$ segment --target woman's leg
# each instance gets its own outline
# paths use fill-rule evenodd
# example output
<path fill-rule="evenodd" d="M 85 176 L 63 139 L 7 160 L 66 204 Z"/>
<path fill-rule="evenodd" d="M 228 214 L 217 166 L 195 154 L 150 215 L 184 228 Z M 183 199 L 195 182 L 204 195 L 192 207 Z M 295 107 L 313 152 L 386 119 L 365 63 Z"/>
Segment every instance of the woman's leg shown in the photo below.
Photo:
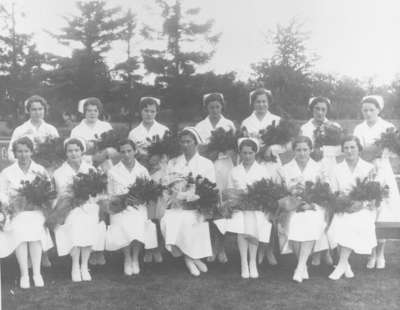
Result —
<path fill-rule="evenodd" d="M 81 247 L 81 272 L 82 280 L 85 281 L 90 281 L 92 280 L 91 276 L 89 272 L 88 263 L 90 255 L 92 251 L 91 247 L 90 246 L 88 247 Z"/>
<path fill-rule="evenodd" d="M 247 239 L 249 251 L 249 274 L 251 278 L 257 278 L 259 277 L 257 265 L 257 252 L 259 244 L 258 240 L 248 239 Z"/>
<path fill-rule="evenodd" d="M 307 263 L 307 261 L 312 252 L 313 246 L 314 248 L 315 241 L 305 241 L 300 243 L 299 250 L 298 262 L 293 278 L 294 281 L 298 282 L 302 282 L 302 280 L 308 278 Z"/>
<path fill-rule="evenodd" d="M 47 252 L 43 252 L 42 256 L 41 265 L 44 267 L 51 267 L 52 265 Z"/>
<path fill-rule="evenodd" d="M 26 242 L 22 242 L 16 249 L 15 252 L 17 260 L 19 265 L 20 273 L 20 287 L 23 288 L 29 288 L 30 286 L 29 278 L 28 259 L 28 246 Z"/>
<path fill-rule="evenodd" d="M 131 249 L 129 244 L 128 246 L 127 246 L 123 248 L 124 260 L 124 274 L 129 276 L 133 274 L 132 268 L 132 264 Z"/>
<path fill-rule="evenodd" d="M 193 261 L 199 271 L 203 272 L 207 272 L 208 270 L 207 266 L 203 261 L 202 263 L 201 259 L 193 259 Z"/>
<path fill-rule="evenodd" d="M 248 253 L 249 245 L 244 235 L 238 233 L 237 237 L 237 241 L 241 260 L 241 274 L 242 278 L 249 278 L 250 274 L 249 270 L 248 257 Z"/>
<path fill-rule="evenodd" d="M 377 255 L 376 254 L 376 249 L 375 247 L 372 251 L 370 256 L 369 257 L 368 262 L 366 266 L 368 269 L 372 269 L 375 268 L 376 264 Z"/>
<path fill-rule="evenodd" d="M 142 245 L 137 241 L 133 241 L 131 245 L 132 251 L 132 273 L 135 274 L 139 274 L 140 272 L 139 256 Z"/>
<path fill-rule="evenodd" d="M 184 258 L 185 264 L 188 269 L 192 275 L 197 277 L 198 276 L 200 275 L 200 272 L 195 263 L 193 259 L 185 255 Z"/>
<path fill-rule="evenodd" d="M 33 277 L 34 283 L 36 287 L 42 287 L 44 286 L 44 282 L 41 273 L 41 266 L 42 250 L 42 246 L 41 241 L 33 241 L 35 242 L 30 242 L 28 243 L 30 256 L 31 257 L 32 265 Z"/>
<path fill-rule="evenodd" d="M 144 253 L 143 259 L 144 263 L 148 263 L 152 262 L 153 259 L 152 250 L 146 250 L 145 248 Z"/>
<path fill-rule="evenodd" d="M 349 269 L 350 265 L 348 260 L 352 251 L 350 248 L 344 247 L 341 246 L 339 252 L 339 261 L 336 267 L 333 272 L 329 275 L 329 278 L 333 280 L 337 280 L 341 278 L 346 272 L 347 271 L 348 275 L 350 270 Z"/>
<path fill-rule="evenodd" d="M 384 252 L 386 240 L 384 239 L 379 239 L 378 242 L 378 244 L 376 248 L 376 268 L 379 269 L 384 269 L 385 267 L 385 261 Z"/>
<path fill-rule="evenodd" d="M 81 252 L 79 247 L 73 247 L 70 253 L 72 261 L 71 277 L 73 282 L 78 282 L 82 281 L 80 266 L 80 256 Z"/>
<path fill-rule="evenodd" d="M 269 243 L 266 247 L 266 255 L 268 263 L 273 266 L 278 264 L 276 257 L 275 257 L 273 245 Z"/>

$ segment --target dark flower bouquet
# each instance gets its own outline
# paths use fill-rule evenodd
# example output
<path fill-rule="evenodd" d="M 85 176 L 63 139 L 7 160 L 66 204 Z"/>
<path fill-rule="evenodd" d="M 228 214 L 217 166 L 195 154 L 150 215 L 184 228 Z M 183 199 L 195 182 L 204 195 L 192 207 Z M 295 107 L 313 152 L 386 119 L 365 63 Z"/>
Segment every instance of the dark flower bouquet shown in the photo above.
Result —
<path fill-rule="evenodd" d="M 268 146 L 275 145 L 284 145 L 290 142 L 293 138 L 297 136 L 299 131 L 298 126 L 292 120 L 288 119 L 281 119 L 278 123 L 274 121 L 274 122 L 265 129 L 260 131 L 260 137 L 264 144 Z"/>
<path fill-rule="evenodd" d="M 400 156 L 400 133 L 396 128 L 392 127 L 386 130 L 386 132 L 382 133 L 381 138 L 374 143 L 379 147 L 379 148 L 384 149 L 386 148 L 397 155 Z"/>
<path fill-rule="evenodd" d="M 46 168 L 50 168 L 51 167 L 55 168 L 59 166 L 63 162 L 65 158 L 64 147 L 64 139 L 59 137 L 47 137 L 43 142 L 39 142 L 36 146 L 32 159 L 37 163 L 41 165 Z"/>
<path fill-rule="evenodd" d="M 94 169 L 89 169 L 88 173 L 79 173 L 73 178 L 72 189 L 73 197 L 82 203 L 86 202 L 90 197 L 94 197 L 99 194 L 103 193 L 106 189 L 107 185 L 107 178 L 106 174 L 98 170 Z"/>
<path fill-rule="evenodd" d="M 227 151 L 236 149 L 237 137 L 234 132 L 233 130 L 226 131 L 226 130 L 222 128 L 218 128 L 211 132 L 211 134 L 210 141 L 207 146 L 207 151 L 210 152 L 224 153 Z"/>
<path fill-rule="evenodd" d="M 349 193 L 348 195 L 340 194 L 337 193 L 334 201 L 331 205 L 332 211 L 334 213 L 353 213 L 359 211 L 364 208 L 369 208 L 373 209 L 379 207 L 384 198 L 388 196 L 389 190 L 388 186 L 383 186 L 378 182 L 369 180 L 368 178 L 363 179 L 365 180 L 357 179 L 355 185 Z"/>
<path fill-rule="evenodd" d="M 112 129 L 103 133 L 99 136 L 96 136 L 97 139 L 96 144 L 96 148 L 99 152 L 108 148 L 113 148 L 117 150 L 118 150 L 119 146 L 119 142 L 126 138 L 128 134 L 127 130 L 123 129 Z"/>
<path fill-rule="evenodd" d="M 35 178 L 31 181 L 21 181 L 21 186 L 18 190 L 16 195 L 11 198 L 9 209 L 10 209 L 12 214 L 25 211 L 31 211 L 38 210 L 43 212 L 46 217 L 49 214 L 52 208 L 52 202 L 56 197 L 56 193 L 50 180 L 46 175 L 42 174 L 37 174 Z"/>
<path fill-rule="evenodd" d="M 161 198 L 164 188 L 164 186 L 160 184 L 153 180 L 146 178 L 137 178 L 134 184 L 132 184 L 129 188 L 126 199 L 126 204 L 134 206 L 140 204 L 147 204 L 157 201 L 160 196 Z"/>
<path fill-rule="evenodd" d="M 333 202 L 336 196 L 332 191 L 330 187 L 329 183 L 320 181 L 322 180 L 317 180 L 315 183 L 310 181 L 305 182 L 305 185 L 303 190 L 298 196 L 303 202 L 299 207 L 297 211 L 303 211 L 309 209 L 309 207 L 304 207 L 307 205 L 313 207 L 314 203 L 322 207 L 328 208 Z"/>
<path fill-rule="evenodd" d="M 247 211 L 262 211 L 262 212 L 274 214 L 278 208 L 279 205 L 278 201 L 289 194 L 284 185 L 273 182 L 272 180 L 263 179 L 253 183 L 253 184 L 247 186 L 247 190 L 240 190 L 228 189 L 223 195 L 228 199 L 223 203 L 228 205 L 232 210 Z"/>
<path fill-rule="evenodd" d="M 220 200 L 219 191 L 217 187 L 216 183 L 211 182 L 210 180 L 199 175 L 195 177 L 190 173 L 187 178 L 187 188 L 194 188 L 194 195 L 195 199 L 186 202 L 185 209 L 191 209 L 196 210 L 207 219 L 213 219 L 223 217 L 224 210 L 220 208 Z"/>
<path fill-rule="evenodd" d="M 181 152 L 177 133 L 174 133 L 168 130 L 161 139 L 158 135 L 152 138 L 153 139 L 148 140 L 149 144 L 147 147 L 147 152 L 149 156 L 158 155 L 163 156 L 161 155 L 166 155 L 170 158 L 177 157 Z"/>
<path fill-rule="evenodd" d="M 342 139 L 344 135 L 344 131 L 343 130 L 340 126 L 335 123 L 331 122 L 327 122 L 315 129 L 314 133 L 315 143 L 315 147 L 320 148 L 318 147 L 327 146 L 337 146 L 341 144 Z"/>

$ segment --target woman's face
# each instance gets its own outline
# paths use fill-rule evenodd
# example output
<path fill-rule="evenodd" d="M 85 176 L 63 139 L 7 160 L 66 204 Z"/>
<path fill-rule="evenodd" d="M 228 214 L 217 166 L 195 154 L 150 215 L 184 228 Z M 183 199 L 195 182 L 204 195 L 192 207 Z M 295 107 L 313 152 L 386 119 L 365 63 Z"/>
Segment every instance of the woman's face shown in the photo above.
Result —
<path fill-rule="evenodd" d="M 124 162 L 122 163 L 132 163 L 130 162 L 134 161 L 136 152 L 132 145 L 128 144 L 125 144 L 121 146 L 120 147 L 121 160 Z"/>
<path fill-rule="evenodd" d="M 180 137 L 180 144 L 182 152 L 187 155 L 192 154 L 196 151 L 197 145 L 195 139 L 189 134 L 187 134 Z"/>
<path fill-rule="evenodd" d="M 99 111 L 96 105 L 89 105 L 86 107 L 85 116 L 86 120 L 92 123 L 97 121 L 99 117 Z"/>
<path fill-rule="evenodd" d="M 256 155 L 256 153 L 252 147 L 250 146 L 245 145 L 240 148 L 240 157 L 244 165 L 250 165 L 254 163 Z"/>
<path fill-rule="evenodd" d="M 141 112 L 142 121 L 145 123 L 150 123 L 154 122 L 155 118 L 157 114 L 157 108 L 156 104 L 152 104 L 144 107 Z"/>
<path fill-rule="evenodd" d="M 314 105 L 312 110 L 313 114 L 313 118 L 318 121 L 323 122 L 326 118 L 326 117 L 328 111 L 328 107 L 326 103 L 324 102 L 319 102 Z"/>
<path fill-rule="evenodd" d="M 258 95 L 254 101 L 253 105 L 254 107 L 254 111 L 258 114 L 265 114 L 268 110 L 269 105 L 267 95 L 263 94 L 259 95 Z"/>
<path fill-rule="evenodd" d="M 297 143 L 294 149 L 295 157 L 296 160 L 300 162 L 305 163 L 309 160 L 311 150 L 309 146 L 306 142 L 300 142 L 302 143 Z"/>
<path fill-rule="evenodd" d="M 18 161 L 19 164 L 24 165 L 29 164 L 31 160 L 32 152 L 30 148 L 27 145 L 23 144 L 17 144 L 16 147 L 15 152 L 15 156 Z"/>
<path fill-rule="evenodd" d="M 30 113 L 30 118 L 33 120 L 43 120 L 45 115 L 45 109 L 42 103 L 38 101 L 37 101 L 30 103 L 29 115 Z"/>
<path fill-rule="evenodd" d="M 222 111 L 222 104 L 218 101 L 212 101 L 207 104 L 207 110 L 210 117 L 218 117 L 221 115 Z"/>
<path fill-rule="evenodd" d="M 82 156 L 82 151 L 79 145 L 75 144 L 68 144 L 66 148 L 66 156 L 68 161 L 73 162 L 78 162 L 81 160 Z"/>
<path fill-rule="evenodd" d="M 355 161 L 358 159 L 359 155 L 359 149 L 356 141 L 351 140 L 353 141 L 346 141 L 343 145 L 343 152 L 346 159 L 346 160 L 351 161 Z"/>
<path fill-rule="evenodd" d="M 363 116 L 363 117 L 366 121 L 370 121 L 372 122 L 376 121 L 380 112 L 380 111 L 375 104 L 366 102 L 368 103 L 363 103 L 361 109 Z"/>

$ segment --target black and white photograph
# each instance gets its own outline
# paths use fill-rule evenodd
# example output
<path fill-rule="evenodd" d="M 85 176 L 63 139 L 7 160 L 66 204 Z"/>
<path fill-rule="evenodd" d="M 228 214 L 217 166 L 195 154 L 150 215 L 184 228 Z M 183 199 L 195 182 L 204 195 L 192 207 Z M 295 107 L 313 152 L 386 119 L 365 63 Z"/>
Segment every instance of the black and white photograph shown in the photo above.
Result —
<path fill-rule="evenodd" d="M 400 1 L 391 0 L 0 0 L 0 310 L 300 310 L 400 310 L 400 40 Z"/>

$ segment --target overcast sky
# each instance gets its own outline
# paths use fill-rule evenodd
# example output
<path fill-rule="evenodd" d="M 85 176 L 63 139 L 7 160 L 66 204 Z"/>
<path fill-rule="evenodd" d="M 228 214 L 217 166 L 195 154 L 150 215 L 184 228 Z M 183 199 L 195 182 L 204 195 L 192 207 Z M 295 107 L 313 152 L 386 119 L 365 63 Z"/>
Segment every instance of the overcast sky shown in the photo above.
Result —
<path fill-rule="evenodd" d="M 396 0 L 196 0 L 185 0 L 203 8 L 203 16 L 215 19 L 216 30 L 223 33 L 214 58 L 207 66 L 219 73 L 235 70 L 243 77 L 248 76 L 250 64 L 263 58 L 271 56 L 272 50 L 265 42 L 264 35 L 268 30 L 274 29 L 277 23 L 287 24 L 290 19 L 295 17 L 304 23 L 304 30 L 309 31 L 311 36 L 308 46 L 311 52 L 316 53 L 320 58 L 316 65 L 316 70 L 365 79 L 372 76 L 378 82 L 388 82 L 400 73 L 400 1 Z M 49 36 L 44 30 L 56 31 L 65 24 L 62 16 L 76 12 L 73 0 L 15 0 L 17 6 L 26 13 L 21 30 L 33 32 L 40 51 L 68 55 L 69 51 Z M 156 24 L 161 18 L 147 9 L 151 0 L 107 0 L 110 6 L 115 5 L 133 9 L 141 20 Z M 124 54 L 121 46 L 115 46 L 114 50 L 106 57 L 110 64 L 123 60 Z"/>

